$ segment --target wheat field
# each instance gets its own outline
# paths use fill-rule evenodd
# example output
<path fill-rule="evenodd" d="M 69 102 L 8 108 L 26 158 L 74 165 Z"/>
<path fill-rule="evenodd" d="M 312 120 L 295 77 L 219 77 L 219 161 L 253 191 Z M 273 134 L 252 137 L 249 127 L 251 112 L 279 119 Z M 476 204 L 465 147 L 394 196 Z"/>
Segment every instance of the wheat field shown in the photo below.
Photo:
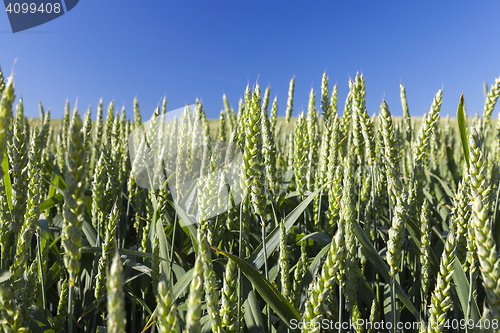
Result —
<path fill-rule="evenodd" d="M 463 109 L 464 97 L 457 99 L 457 118 L 440 117 L 443 88 L 429 98 L 429 112 L 423 117 L 411 117 L 403 83 L 400 87 L 401 105 L 387 105 L 384 100 L 372 118 L 365 107 L 365 79 L 361 73 L 348 82 L 349 94 L 343 99 L 324 73 L 320 92 L 310 91 L 308 110 L 292 118 L 295 78 L 291 80 L 287 101 L 272 99 L 270 86 L 262 91 L 258 83 L 246 87 L 244 98 L 237 103 L 222 96 L 225 106 L 218 120 L 208 120 L 200 100 L 179 110 L 175 118 L 166 108 L 166 99 L 147 122 L 142 120 L 138 99 L 130 113 L 99 102 L 95 115 L 90 109 L 83 114 L 67 102 L 63 120 L 53 120 L 40 103 L 40 119 L 26 119 L 22 99 L 16 100 L 14 77 L 4 78 L 0 71 L 0 252 L 0 326 L 4 332 L 251 332 L 500 332 L 500 262 L 497 247 L 500 241 L 500 121 L 491 117 L 500 93 L 500 77 L 488 88 L 483 117 L 467 118 Z M 404 117 L 392 117 L 402 109 Z"/>

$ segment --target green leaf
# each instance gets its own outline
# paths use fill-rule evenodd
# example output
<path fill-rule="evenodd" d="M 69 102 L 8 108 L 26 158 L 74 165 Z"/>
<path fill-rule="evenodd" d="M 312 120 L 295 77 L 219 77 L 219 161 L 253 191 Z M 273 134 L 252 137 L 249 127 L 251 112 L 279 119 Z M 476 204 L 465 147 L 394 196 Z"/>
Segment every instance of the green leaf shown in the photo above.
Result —
<path fill-rule="evenodd" d="M 470 316 L 468 319 L 467 316 L 469 305 L 469 281 L 467 278 L 463 268 L 458 258 L 455 255 L 454 264 L 453 279 L 455 283 L 455 288 L 461 304 L 464 315 L 466 321 L 472 319 L 474 323 L 478 323 L 481 318 L 479 311 L 478 306 L 474 297 L 471 297 L 470 307 Z M 471 332 L 480 332 L 475 326 Z"/>
<path fill-rule="evenodd" d="M 371 304 L 372 300 L 375 299 L 375 294 L 366 278 L 363 274 L 363 273 L 359 267 L 355 267 L 356 272 L 357 276 L 357 284 L 358 290 L 357 292 L 361 300 L 362 298 L 365 303 L 366 304 Z"/>
<path fill-rule="evenodd" d="M 47 273 L 45 277 L 46 278 L 45 282 L 45 286 L 46 290 L 47 290 L 55 284 L 60 278 L 61 268 L 60 264 L 57 260 L 51 267 Z M 61 262 L 62 264 L 62 259 Z"/>
<path fill-rule="evenodd" d="M 390 285 L 385 283 L 384 287 L 383 302 L 384 318 L 386 322 L 392 322 L 394 316 L 393 313 L 392 298 L 391 300 Z"/>
<path fill-rule="evenodd" d="M 446 183 L 444 180 L 432 173 L 426 170 L 426 173 L 438 180 L 442 188 L 452 202 L 455 197 L 455 195 L 454 193 Z"/>
<path fill-rule="evenodd" d="M 153 254 L 144 252 L 125 249 L 121 248 L 122 249 L 118 249 L 119 254 L 123 256 L 132 257 L 153 258 Z M 80 253 L 99 253 L 99 255 L 102 251 L 102 248 L 100 247 L 82 247 L 80 251 L 82 252 Z M 160 256 L 159 259 L 162 261 L 166 261 L 168 260 Z"/>
<path fill-rule="evenodd" d="M 415 221 L 409 217 L 406 220 L 406 225 L 407 229 L 409 232 L 411 237 L 416 246 L 415 248 L 418 253 L 419 254 L 420 254 L 421 242 L 420 240 L 421 236 L 420 230 L 415 223 Z M 431 251 L 430 256 L 430 260 L 431 270 L 434 275 L 437 271 L 438 271 L 439 267 L 438 261 L 434 252 Z M 424 189 L 424 194 L 427 193 Z"/>
<path fill-rule="evenodd" d="M 128 257 L 139 257 L 152 258 L 153 256 L 151 253 L 147 253 L 139 251 L 130 250 L 126 249 L 118 249 L 120 255 L 125 255 Z M 160 260 L 167 260 L 165 259 L 160 257 Z"/>
<path fill-rule="evenodd" d="M 245 324 L 248 329 L 249 333 L 256 333 L 265 332 L 265 327 L 264 323 L 258 303 L 257 298 L 253 290 L 249 292 L 248 297 L 244 303 L 243 306 L 245 310 L 244 313 Z"/>
<path fill-rule="evenodd" d="M 469 168 L 469 151 L 468 142 L 467 137 L 468 139 L 467 133 L 466 126 L 467 128 L 466 121 L 466 117 L 464 105 L 464 93 L 462 93 L 458 107 L 457 112 L 457 117 L 460 135 L 461 140 L 465 158 L 467 164 L 467 168 Z"/>
<path fill-rule="evenodd" d="M 12 202 L 12 188 L 10 176 L 9 171 L 9 166 L 7 153 L 7 149 L 5 149 L 5 150 L 2 163 L 2 168 L 4 173 L 3 178 L 4 176 L 4 183 L 9 209 L 11 210 L 13 209 Z"/>
<path fill-rule="evenodd" d="M 142 264 L 129 260 L 124 260 L 123 265 L 131 268 L 147 275 L 150 277 L 151 277 L 151 268 L 148 267 Z"/>
<path fill-rule="evenodd" d="M 45 301 L 46 294 L 45 285 L 44 283 L 45 279 L 44 275 L 45 275 L 44 271 L 42 267 L 42 254 L 45 248 L 48 250 L 48 246 L 51 239 L 50 229 L 48 223 L 46 219 L 38 219 L 39 229 L 39 233 L 40 234 L 36 235 L 37 241 L 37 256 L 38 278 L 40 282 L 42 298 L 42 308 L 45 309 L 46 307 L 46 299 Z"/>
<path fill-rule="evenodd" d="M 50 182 L 49 193 L 49 197 L 52 197 L 55 193 L 57 189 L 58 193 L 67 188 L 66 184 L 59 171 L 58 166 L 52 167 L 49 162 L 45 163 L 49 163 L 49 167 L 51 167 L 52 171 L 51 184 Z"/>
<path fill-rule="evenodd" d="M 447 165 L 453 177 L 455 188 L 458 188 L 459 183 L 460 179 L 457 166 L 453 155 L 453 151 L 451 146 L 445 146 L 446 153 L 447 159 Z"/>
<path fill-rule="evenodd" d="M 179 216 L 183 223 L 179 223 L 181 227 L 187 235 L 191 238 L 193 247 L 194 247 L 194 250 L 197 254 L 198 250 L 197 231 L 196 222 L 192 220 L 186 212 L 177 204 L 173 202 L 169 201 L 171 205 L 175 210 Z"/>
<path fill-rule="evenodd" d="M 268 275 L 268 279 L 269 281 L 274 283 L 274 282 L 278 276 L 278 274 L 280 270 L 280 268 L 278 264 L 277 264 L 273 266 L 269 269 Z"/>
<path fill-rule="evenodd" d="M 292 320 L 300 321 L 300 316 L 298 312 L 272 284 L 263 277 L 261 273 L 256 270 L 248 263 L 238 257 L 214 247 L 210 248 L 221 254 L 226 256 L 233 261 L 249 280 L 266 302 L 283 321 L 290 327 Z"/>
<path fill-rule="evenodd" d="M 144 300 L 140 297 L 136 296 L 133 292 L 132 288 L 128 285 L 124 285 L 124 288 L 126 292 L 126 295 L 143 307 L 147 312 L 150 316 L 152 313 L 152 312 Z"/>
<path fill-rule="evenodd" d="M 368 256 L 370 257 L 378 270 L 384 278 L 389 285 L 391 279 L 388 267 L 375 249 L 366 235 L 358 223 L 353 223 L 353 230 L 356 236 L 359 241 L 367 251 Z M 419 314 L 417 310 L 412 303 L 400 285 L 396 281 L 395 285 L 395 289 L 396 293 L 400 299 L 403 303 L 413 315 L 417 319 L 419 318 Z"/>
<path fill-rule="evenodd" d="M 194 268 L 192 268 L 192 269 L 185 273 L 177 282 L 172 289 L 173 297 L 174 302 L 183 292 L 189 285 L 193 279 L 194 277 Z"/>
<path fill-rule="evenodd" d="M 297 243 L 299 243 L 302 241 L 307 239 L 311 239 L 317 242 L 320 246 L 324 246 L 330 243 L 332 239 L 331 236 L 321 232 L 314 232 L 312 233 L 307 235 L 301 238 Z"/>
<path fill-rule="evenodd" d="M 39 224 L 41 235 L 41 250 L 45 249 L 45 247 L 50 245 L 50 241 L 52 240 L 52 235 L 50 234 L 50 230 L 47 219 L 39 219 Z"/>
<path fill-rule="evenodd" d="M 51 197 L 40 204 L 40 212 L 44 212 L 46 210 L 51 208 L 64 201 L 64 199 L 63 195 L 59 193 Z"/>
<path fill-rule="evenodd" d="M 48 329 L 51 326 L 46 316 L 43 311 L 36 307 L 32 307 L 29 311 L 29 313 L 32 319 L 38 322 L 38 325 L 42 324 L 43 326 L 44 327 Z"/>
<path fill-rule="evenodd" d="M 156 230 L 158 238 L 159 252 L 160 257 L 167 258 L 168 258 L 168 254 L 167 241 L 163 227 L 162 219 L 158 219 L 157 223 L 156 224 Z M 167 261 L 161 261 L 160 264 L 162 269 L 160 273 L 163 272 L 168 279 L 167 273 L 169 268 L 169 265 Z"/>
<path fill-rule="evenodd" d="M 32 320 L 29 323 L 29 331 L 33 333 L 42 333 L 45 331 L 43 330 L 42 330 L 36 321 Z"/>
<path fill-rule="evenodd" d="M 157 316 L 158 306 L 156 306 L 156 307 L 149 319 L 149 321 L 147 322 L 145 327 L 143 328 L 142 332 L 146 332 L 156 321 Z M 185 304 L 184 302 L 183 306 Z M 99 331 L 98 333 L 100 333 Z"/>
<path fill-rule="evenodd" d="M 311 194 L 296 207 L 285 219 L 285 228 L 287 232 L 295 223 L 302 214 L 309 204 L 328 184 L 327 183 L 317 190 Z M 280 228 L 278 225 L 266 238 L 266 247 L 267 257 L 269 258 L 279 244 L 280 238 Z M 264 252 L 263 247 L 261 243 L 252 254 L 248 260 L 249 263 L 257 269 L 260 269 L 264 264 Z"/>
<path fill-rule="evenodd" d="M 175 262 L 173 262 L 172 265 L 172 270 L 177 280 L 178 280 L 183 277 L 186 273 L 185 269 L 182 266 Z M 222 276 L 222 271 L 221 274 Z"/>
<path fill-rule="evenodd" d="M 127 277 L 126 281 L 125 279 L 125 284 L 127 284 L 137 279 L 138 278 L 143 276 L 147 274 L 141 272 L 137 274 L 130 277 Z"/>
<path fill-rule="evenodd" d="M 307 293 L 306 292 L 307 288 L 313 280 L 316 272 L 322 262 L 323 258 L 326 254 L 330 248 L 330 244 L 326 244 L 315 257 L 309 266 L 301 282 L 300 287 L 300 293 L 301 297 L 300 302 L 301 306 L 306 301 L 306 297 Z"/>
<path fill-rule="evenodd" d="M 83 231 L 85 235 L 87 240 L 92 247 L 94 247 L 96 246 L 97 238 L 97 232 L 91 223 L 89 223 L 85 218 L 82 225 L 82 231 Z"/>
<path fill-rule="evenodd" d="M 500 185 L 497 190 L 497 191 L 494 208 L 494 213 L 492 218 L 493 226 L 493 233 L 494 239 L 498 242 L 500 238 L 500 216 L 499 212 L 500 196 Z"/>

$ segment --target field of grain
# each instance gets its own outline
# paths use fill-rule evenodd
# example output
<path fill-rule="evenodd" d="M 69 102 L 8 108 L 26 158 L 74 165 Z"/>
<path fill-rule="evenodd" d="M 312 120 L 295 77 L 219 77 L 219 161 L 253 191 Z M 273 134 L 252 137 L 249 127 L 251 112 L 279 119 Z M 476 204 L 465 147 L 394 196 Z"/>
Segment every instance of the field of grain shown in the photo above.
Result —
<path fill-rule="evenodd" d="M 183 109 L 175 119 L 169 118 L 164 103 L 147 122 L 142 120 L 138 100 L 131 115 L 99 103 L 96 116 L 66 106 L 63 121 L 54 121 L 42 106 L 40 119 L 25 119 L 22 99 L 16 100 L 13 77 L 4 79 L 0 72 L 0 247 L 0 326 L 4 332 L 245 332 L 500 332 L 500 263 L 497 246 L 500 241 L 500 121 L 491 119 L 500 91 L 500 78 L 488 90 L 483 117 L 466 118 L 461 97 L 455 119 L 439 117 L 443 90 L 429 97 L 429 112 L 422 118 L 411 118 L 403 84 L 400 105 L 381 104 L 377 116 L 369 117 L 365 105 L 365 81 L 362 74 L 349 81 L 349 93 L 343 101 L 324 73 L 320 92 L 310 91 L 308 111 L 292 118 L 295 79 L 291 79 L 287 103 L 272 99 L 270 86 L 262 92 L 258 83 L 247 87 L 243 99 L 233 105 L 225 98 L 219 121 L 207 120 L 201 101 Z M 404 117 L 394 118 L 389 110 L 402 108 Z M 278 119 L 278 108 L 287 115 Z"/>

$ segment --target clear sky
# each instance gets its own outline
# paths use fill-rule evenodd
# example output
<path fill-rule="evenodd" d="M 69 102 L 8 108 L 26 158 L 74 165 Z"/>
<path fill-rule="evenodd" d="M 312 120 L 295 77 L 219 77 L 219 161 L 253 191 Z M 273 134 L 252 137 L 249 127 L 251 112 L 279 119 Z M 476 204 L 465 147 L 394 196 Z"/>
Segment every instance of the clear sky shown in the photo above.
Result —
<path fill-rule="evenodd" d="M 12 34 L 5 11 L 0 12 L 0 67 L 9 76 L 15 58 L 16 96 L 24 98 L 26 116 L 38 117 L 38 101 L 51 110 L 53 118 L 62 118 L 65 100 L 69 99 L 72 107 L 78 97 L 78 106 L 82 113 L 91 105 L 94 119 L 98 100 L 102 97 L 106 106 L 113 98 L 118 109 L 124 106 L 131 117 L 133 97 L 138 96 L 143 118 L 149 118 L 162 96 L 167 95 L 168 111 L 194 102 L 197 97 L 203 100 L 205 110 L 210 118 L 218 117 L 222 105 L 222 94 L 226 93 L 232 106 L 236 108 L 248 82 L 252 85 L 258 78 L 262 89 L 271 84 L 271 98 L 278 94 L 280 116 L 284 115 L 289 81 L 295 74 L 296 80 L 294 115 L 307 107 L 309 90 L 313 87 L 317 94 L 318 108 L 322 72 L 326 70 L 332 87 L 336 81 L 339 85 L 339 108 L 341 112 L 348 89 L 348 79 L 361 70 L 366 78 L 368 114 L 377 113 L 384 94 L 393 115 L 402 115 L 399 93 L 400 80 L 405 83 L 411 116 L 419 116 L 428 111 L 435 93 L 444 85 L 443 114 L 455 115 L 461 91 L 465 91 L 466 111 L 472 116 L 477 110 L 481 115 L 484 103 L 483 82 L 490 84 L 500 75 L 500 37 L 498 26 L 500 19 L 500 2 L 491 0 L 481 1 L 227 1 L 180 1 L 82 0 L 72 11 L 55 20 L 23 32 Z"/>

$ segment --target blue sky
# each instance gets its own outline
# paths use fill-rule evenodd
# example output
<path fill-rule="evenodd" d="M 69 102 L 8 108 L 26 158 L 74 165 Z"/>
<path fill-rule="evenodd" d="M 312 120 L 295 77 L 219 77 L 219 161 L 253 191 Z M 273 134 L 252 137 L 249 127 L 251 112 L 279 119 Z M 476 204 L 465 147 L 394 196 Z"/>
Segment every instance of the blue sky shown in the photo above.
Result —
<path fill-rule="evenodd" d="M 444 84 L 443 113 L 454 116 L 461 92 L 465 90 L 465 98 L 468 114 L 482 113 L 484 103 L 483 82 L 493 83 L 500 74 L 500 47 L 498 29 L 500 2 L 496 1 L 264 1 L 178 1 L 82 0 L 72 11 L 53 21 L 23 32 L 12 34 L 5 11 L 0 12 L 0 65 L 5 74 L 9 74 L 15 58 L 16 95 L 24 98 L 26 115 L 38 117 L 38 101 L 51 110 L 53 118 L 62 117 L 65 100 L 69 99 L 72 107 L 77 97 L 79 109 L 83 112 L 91 105 L 94 118 L 98 101 L 102 97 L 106 105 L 113 99 L 118 108 L 124 106 L 131 117 L 133 97 L 138 96 L 143 118 L 149 118 L 161 97 L 166 94 L 169 111 L 193 103 L 197 97 L 202 99 L 209 118 L 217 117 L 222 107 L 222 94 L 226 93 L 232 106 L 236 108 L 248 82 L 253 85 L 258 76 L 261 87 L 271 84 L 271 97 L 278 95 L 280 115 L 284 115 L 289 81 L 295 74 L 296 80 L 294 115 L 307 107 L 309 90 L 313 87 L 319 96 L 322 73 L 326 70 L 332 87 L 336 81 L 339 85 L 339 106 L 341 111 L 348 89 L 347 80 L 361 70 L 366 77 L 368 114 L 376 113 L 384 95 L 394 116 L 402 114 L 399 93 L 399 80 L 405 83 L 411 115 L 420 116 L 429 109 L 434 95 Z"/>

